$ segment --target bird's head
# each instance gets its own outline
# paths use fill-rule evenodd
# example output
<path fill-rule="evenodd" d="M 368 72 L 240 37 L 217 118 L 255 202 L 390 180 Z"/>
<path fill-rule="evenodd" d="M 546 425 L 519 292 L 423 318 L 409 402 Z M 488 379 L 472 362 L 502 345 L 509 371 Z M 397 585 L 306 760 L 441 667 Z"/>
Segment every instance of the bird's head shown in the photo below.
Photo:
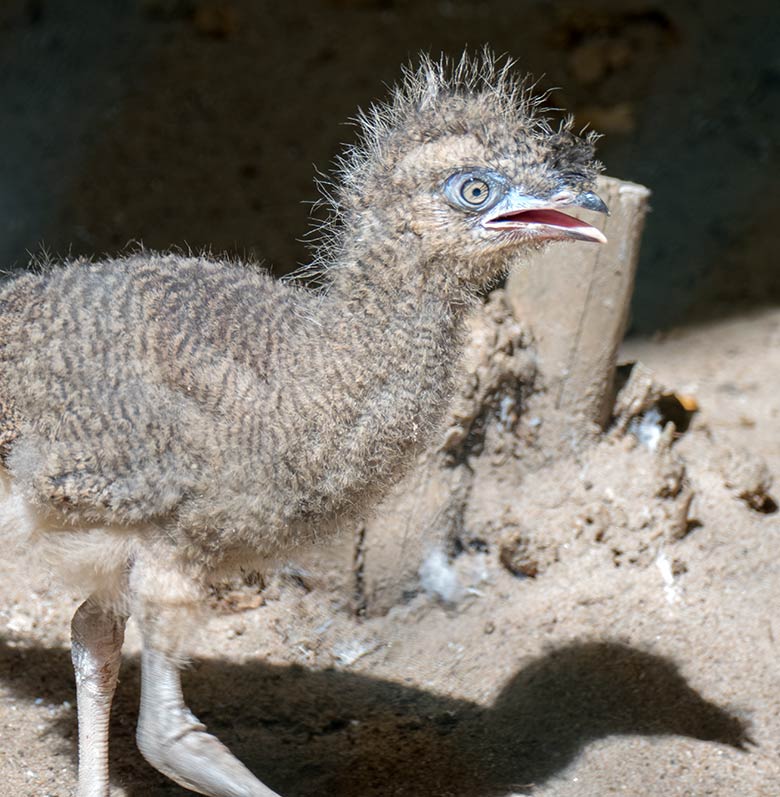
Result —
<path fill-rule="evenodd" d="M 601 165 L 594 159 L 594 135 L 579 137 L 572 132 L 570 120 L 554 128 L 538 109 L 539 101 L 512 71 L 512 62 L 483 54 L 475 58 L 465 56 L 456 64 L 424 58 L 418 68 L 408 70 L 388 103 L 374 106 L 359 116 L 360 140 L 339 162 L 339 176 L 330 187 L 330 196 L 338 222 L 331 244 L 339 250 L 337 256 L 371 261 L 398 252 L 389 265 L 395 269 L 424 269 L 471 289 L 481 289 L 507 268 L 517 254 L 556 240 L 599 242 L 607 240 L 599 230 L 575 217 L 578 208 L 606 212 L 607 208 L 592 189 Z"/>

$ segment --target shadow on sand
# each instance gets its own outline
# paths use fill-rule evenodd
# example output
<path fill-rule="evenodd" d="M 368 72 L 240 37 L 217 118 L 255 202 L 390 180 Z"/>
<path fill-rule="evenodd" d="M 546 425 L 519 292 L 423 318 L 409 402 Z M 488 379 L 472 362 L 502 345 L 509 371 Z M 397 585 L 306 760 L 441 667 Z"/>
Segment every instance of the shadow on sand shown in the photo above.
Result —
<path fill-rule="evenodd" d="M 744 722 L 696 693 L 669 660 L 617 643 L 589 642 L 557 648 L 518 669 L 490 708 L 359 675 L 332 671 L 313 672 L 297 667 L 268 665 L 261 661 L 240 665 L 218 660 L 197 660 L 185 676 L 184 689 L 193 710 L 264 782 L 287 797 L 309 797 L 336 794 L 346 797 L 402 796 L 417 797 L 497 797 L 518 788 L 528 790 L 563 769 L 589 741 L 616 734 L 677 735 L 743 748 L 750 742 Z M 152 770 L 136 752 L 133 735 L 138 699 L 138 660 L 125 660 L 112 721 L 112 778 L 133 797 L 182 794 L 182 790 Z M 0 676 L 20 699 L 58 703 L 74 699 L 72 674 L 68 650 L 23 646 L 0 636 Z M 75 760 L 75 710 L 57 720 L 52 731 L 60 736 Z"/>

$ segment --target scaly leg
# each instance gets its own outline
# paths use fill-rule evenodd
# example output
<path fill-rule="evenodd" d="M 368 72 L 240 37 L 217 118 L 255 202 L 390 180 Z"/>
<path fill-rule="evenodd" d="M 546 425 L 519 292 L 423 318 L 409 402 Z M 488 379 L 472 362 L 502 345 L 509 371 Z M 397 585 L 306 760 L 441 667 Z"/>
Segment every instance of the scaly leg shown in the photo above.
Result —
<path fill-rule="evenodd" d="M 205 728 L 188 709 L 183 700 L 178 666 L 165 654 L 147 647 L 142 653 L 142 677 L 140 713 L 137 734 L 138 747 L 151 765 L 182 786 L 209 797 L 280 797 L 265 786 L 213 736 L 205 732 Z"/>
<path fill-rule="evenodd" d="M 181 689 L 179 666 L 181 654 L 198 623 L 198 611 L 204 600 L 202 578 L 194 576 L 171 556 L 171 551 L 161 546 L 141 553 L 135 561 L 130 577 L 132 612 L 140 627 L 143 639 L 140 710 L 136 738 L 141 753 L 152 766 L 182 786 L 209 797 L 280 797 L 265 786 L 214 737 L 206 732 L 204 727 L 186 706 Z"/>
<path fill-rule="evenodd" d="M 72 619 L 72 659 L 76 677 L 78 724 L 78 797 L 109 797 L 108 755 L 110 710 L 119 670 L 126 618 L 118 616 L 104 609 L 93 599 L 88 599 L 79 608 Z"/>

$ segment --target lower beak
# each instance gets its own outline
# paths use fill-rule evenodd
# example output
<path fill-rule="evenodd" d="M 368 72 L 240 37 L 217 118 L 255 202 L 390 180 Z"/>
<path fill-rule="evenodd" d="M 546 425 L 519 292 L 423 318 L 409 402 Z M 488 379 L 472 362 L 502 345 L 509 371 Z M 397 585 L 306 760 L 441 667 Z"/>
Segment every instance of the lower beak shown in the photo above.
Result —
<path fill-rule="evenodd" d="M 532 234 L 534 238 L 544 240 L 553 240 L 568 239 L 606 243 L 608 238 L 597 228 L 587 224 L 581 220 L 551 208 L 534 208 L 505 212 L 484 221 L 483 225 L 486 229 L 527 231 Z"/>

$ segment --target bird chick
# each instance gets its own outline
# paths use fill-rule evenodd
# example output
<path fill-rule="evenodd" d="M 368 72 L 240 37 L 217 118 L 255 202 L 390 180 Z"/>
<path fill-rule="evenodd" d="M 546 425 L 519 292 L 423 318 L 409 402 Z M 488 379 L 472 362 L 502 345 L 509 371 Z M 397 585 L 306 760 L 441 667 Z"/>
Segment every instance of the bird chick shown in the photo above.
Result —
<path fill-rule="evenodd" d="M 76 674 L 79 734 L 79 797 L 108 796 L 108 722 L 127 616 L 135 616 L 143 638 L 141 700 L 136 742 L 145 758 L 161 772 L 187 788 L 212 797 L 271 797 L 275 793 L 252 775 L 185 707 L 178 669 L 210 583 L 241 567 L 267 568 L 305 546 L 319 545 L 346 523 L 370 509 L 428 441 L 450 396 L 452 372 L 463 340 L 465 317 L 477 294 L 503 273 L 517 256 L 552 240 L 605 241 L 600 231 L 562 211 L 571 207 L 607 211 L 592 189 L 597 170 L 591 137 L 577 138 L 568 125 L 552 128 L 510 66 L 486 55 L 452 64 L 423 58 L 418 69 L 409 69 L 388 102 L 359 115 L 359 142 L 340 158 L 333 181 L 324 188 L 330 210 L 311 269 L 323 282 L 318 290 L 278 281 L 252 265 L 143 251 L 114 260 L 71 262 L 14 278 L 0 290 L 0 452 L 4 490 L 0 522 L 87 596 L 72 622 L 72 655 Z"/>

